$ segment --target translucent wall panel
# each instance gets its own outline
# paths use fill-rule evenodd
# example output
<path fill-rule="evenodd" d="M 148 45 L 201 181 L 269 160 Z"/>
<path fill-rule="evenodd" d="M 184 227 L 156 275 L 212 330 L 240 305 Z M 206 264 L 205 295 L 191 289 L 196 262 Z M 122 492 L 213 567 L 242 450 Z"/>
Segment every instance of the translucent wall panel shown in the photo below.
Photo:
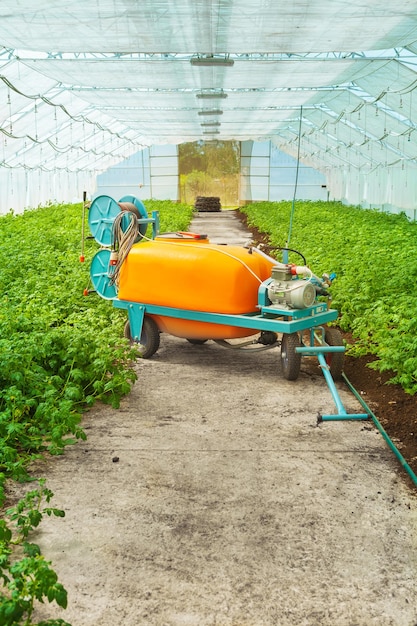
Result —
<path fill-rule="evenodd" d="M 150 150 L 151 193 L 151 197 L 157 199 L 163 199 L 178 200 L 178 179 L 179 174 L 178 167 L 178 146 L 165 145 L 167 146 L 152 146 Z"/>
<path fill-rule="evenodd" d="M 289 200 L 294 197 L 296 179 L 297 175 L 297 160 L 282 152 L 268 142 L 249 142 L 242 142 L 241 159 L 241 202 L 246 203 L 251 201 L 268 200 L 272 201 Z M 296 199 L 317 200 L 327 200 L 327 193 L 326 178 L 324 174 L 300 163 L 296 193 Z"/>
<path fill-rule="evenodd" d="M 388 168 L 376 168 L 372 171 L 364 171 L 353 169 L 330 169 L 327 176 L 330 198 L 343 201 L 347 204 L 382 210 L 383 211 L 396 213 L 403 212 L 412 220 L 416 220 L 417 214 L 417 167 L 410 164 L 399 165 Z"/>
<path fill-rule="evenodd" d="M 311 200 L 327 200 L 327 193 L 326 178 L 321 172 L 300 163 L 297 176 L 297 160 L 272 146 L 271 151 L 270 182 L 270 200 L 275 201 L 292 199 L 295 193 L 296 199 Z"/>
<path fill-rule="evenodd" d="M 94 195 L 108 195 L 118 200 L 125 195 L 132 195 L 142 200 L 151 198 L 177 200 L 178 196 L 178 155 L 176 146 L 154 146 L 149 149 L 142 150 L 129 158 L 110 168 L 105 172 L 97 177 L 97 188 Z"/>
<path fill-rule="evenodd" d="M 117 201 L 125 195 L 132 195 L 140 199 L 151 198 L 150 169 L 150 158 L 149 149 L 145 149 L 120 162 L 107 170 L 104 173 L 97 176 L 97 186 L 94 195 L 108 195 Z"/>
<path fill-rule="evenodd" d="M 61 203 L 82 202 L 84 190 L 88 196 L 95 186 L 95 180 L 90 172 L 76 173 L 65 171 L 46 172 L 38 170 L 26 170 L 22 168 L 0 168 L 0 187 L 2 191 L 0 198 L 0 214 L 4 214 L 12 210 L 16 213 L 21 213 L 26 209 L 33 208 L 50 203 Z"/>
<path fill-rule="evenodd" d="M 254 201 L 269 200 L 269 172 L 270 150 L 270 142 L 261 142 L 245 141 L 241 143 L 241 171 L 240 194 L 240 203 L 245 204 Z"/>

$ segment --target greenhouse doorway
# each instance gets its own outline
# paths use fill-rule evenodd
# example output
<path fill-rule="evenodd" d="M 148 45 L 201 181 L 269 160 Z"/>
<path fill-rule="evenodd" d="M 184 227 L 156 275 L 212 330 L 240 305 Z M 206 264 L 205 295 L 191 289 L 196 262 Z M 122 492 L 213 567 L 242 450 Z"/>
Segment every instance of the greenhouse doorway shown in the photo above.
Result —
<path fill-rule="evenodd" d="M 196 142 L 180 144 L 178 156 L 179 164 L 179 193 L 180 201 L 187 204 L 194 204 L 197 197 L 205 196 L 220 197 L 221 207 L 237 207 L 239 203 L 240 155 L 240 141 L 198 141 Z"/>

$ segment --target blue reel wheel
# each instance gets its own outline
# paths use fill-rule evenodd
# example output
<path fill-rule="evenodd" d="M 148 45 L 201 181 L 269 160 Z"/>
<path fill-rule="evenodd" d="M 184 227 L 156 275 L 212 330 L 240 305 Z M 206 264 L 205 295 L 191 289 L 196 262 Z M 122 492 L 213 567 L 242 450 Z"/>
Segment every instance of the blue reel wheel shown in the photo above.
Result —
<path fill-rule="evenodd" d="M 111 275 L 109 275 L 110 251 L 109 249 L 100 249 L 94 256 L 91 262 L 90 269 L 90 277 L 95 290 L 103 299 L 113 299 L 117 297 L 117 291 L 115 285 L 111 283 Z"/>
<path fill-rule="evenodd" d="M 95 238 L 96 242 L 103 246 L 110 246 L 112 242 L 112 226 L 115 218 L 120 212 L 120 205 L 112 198 L 105 195 L 100 195 L 91 204 L 88 215 L 88 222 L 91 234 Z"/>
<path fill-rule="evenodd" d="M 132 210 L 136 212 L 138 219 L 148 219 L 148 215 L 144 204 L 138 199 L 130 195 L 122 197 L 118 203 L 108 195 L 101 195 L 94 199 L 90 207 L 88 215 L 88 222 L 91 233 L 97 243 L 103 246 L 111 246 L 113 242 L 112 239 L 112 233 L 113 223 L 117 215 L 122 211 L 128 212 Z M 129 216 L 126 214 L 121 223 L 122 230 L 126 231 L 130 223 Z M 141 236 L 145 236 L 148 224 L 139 224 L 139 232 Z"/>

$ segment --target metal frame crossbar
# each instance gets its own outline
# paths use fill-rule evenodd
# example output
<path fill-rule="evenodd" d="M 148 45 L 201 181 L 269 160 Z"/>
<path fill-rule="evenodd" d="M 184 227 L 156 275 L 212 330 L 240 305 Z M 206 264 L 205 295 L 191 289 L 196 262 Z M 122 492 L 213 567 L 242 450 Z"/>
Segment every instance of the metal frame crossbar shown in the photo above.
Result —
<path fill-rule="evenodd" d="M 331 309 L 326 309 L 322 303 L 303 310 L 295 310 L 281 309 L 274 307 L 261 307 L 260 313 L 236 314 L 226 314 L 182 309 L 150 304 L 138 303 L 114 298 L 113 303 L 114 307 L 127 310 L 130 326 L 130 332 L 133 341 L 140 341 L 145 314 L 150 315 L 156 315 L 192 321 L 205 322 L 222 325 L 230 325 L 254 330 L 254 332 L 267 331 L 284 334 L 301 333 L 306 330 L 310 330 L 310 342 L 314 344 L 314 337 L 320 337 L 314 331 L 324 325 L 337 319 L 338 311 Z M 342 420 L 360 420 L 369 418 L 368 413 L 348 413 L 342 401 L 330 371 L 330 367 L 326 362 L 325 354 L 345 352 L 345 346 L 317 345 L 295 347 L 295 352 L 303 356 L 316 356 L 338 412 L 334 414 L 319 415 L 319 421 Z"/>

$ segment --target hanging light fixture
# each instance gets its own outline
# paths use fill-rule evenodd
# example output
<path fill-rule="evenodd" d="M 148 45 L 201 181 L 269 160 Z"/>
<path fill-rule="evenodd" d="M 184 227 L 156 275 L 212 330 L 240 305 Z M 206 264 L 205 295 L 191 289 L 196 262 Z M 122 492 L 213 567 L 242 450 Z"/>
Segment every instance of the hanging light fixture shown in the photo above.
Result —
<path fill-rule="evenodd" d="M 222 115 L 223 113 L 223 111 L 219 109 L 203 109 L 203 110 L 198 112 L 198 115 Z"/>
<path fill-rule="evenodd" d="M 200 56 L 192 57 L 190 60 L 191 65 L 196 66 L 221 66 L 219 67 L 234 66 L 234 60 L 226 56 L 220 56 L 206 55 L 204 56 Z"/>
<path fill-rule="evenodd" d="M 196 98 L 202 99 L 227 98 L 229 94 L 222 92 L 224 91 L 206 91 L 204 92 L 200 92 L 196 94 Z"/>

